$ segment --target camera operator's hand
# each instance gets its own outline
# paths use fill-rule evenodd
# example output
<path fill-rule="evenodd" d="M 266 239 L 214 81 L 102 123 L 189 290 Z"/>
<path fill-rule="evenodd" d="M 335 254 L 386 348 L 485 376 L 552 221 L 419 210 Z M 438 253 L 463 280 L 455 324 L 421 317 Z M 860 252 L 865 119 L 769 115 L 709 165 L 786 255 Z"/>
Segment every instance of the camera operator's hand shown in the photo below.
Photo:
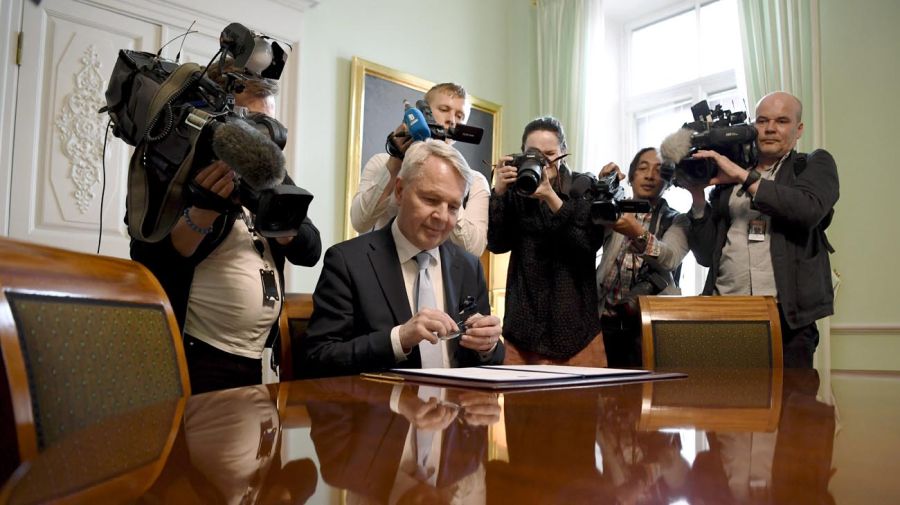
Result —
<path fill-rule="evenodd" d="M 617 176 L 620 181 L 625 178 L 625 174 L 621 170 L 618 165 L 614 162 L 610 162 L 603 166 L 599 174 L 599 177 L 603 177 L 608 175 L 613 172 L 617 172 Z"/>
<path fill-rule="evenodd" d="M 404 155 L 413 142 L 413 138 L 409 135 L 407 126 L 401 123 L 392 133 L 391 141 L 394 146 L 400 153 Z M 397 173 L 399 170 L 401 163 L 400 164 L 401 159 L 392 156 L 390 160 L 396 160 L 396 170 L 393 170 L 390 164 L 388 166 L 391 171 L 392 177 L 396 177 Z"/>
<path fill-rule="evenodd" d="M 507 165 L 507 163 L 514 159 L 510 156 L 503 156 L 499 161 L 498 165 L 495 169 L 494 174 L 494 190 L 497 195 L 502 195 L 507 191 L 509 187 L 515 184 L 518 168 L 514 166 Z"/>
<path fill-rule="evenodd" d="M 743 183 L 747 176 L 747 171 L 736 164 L 725 156 L 715 151 L 707 150 L 698 150 L 692 157 L 695 159 L 711 159 L 716 162 L 719 168 L 717 175 L 710 180 L 708 185 Z"/>
<path fill-rule="evenodd" d="M 556 163 L 551 163 L 542 170 L 541 182 L 535 191 L 530 197 L 538 199 L 545 202 L 554 214 L 559 211 L 563 204 L 562 200 L 554 190 L 551 184 L 551 179 L 554 178 L 558 177 L 558 167 Z M 551 173 L 553 177 L 551 178 Z"/>
<path fill-rule="evenodd" d="M 640 222 L 638 222 L 633 213 L 623 213 L 621 217 L 613 224 L 612 229 L 617 232 L 630 238 L 635 238 L 640 236 L 644 233 L 644 229 Z"/>
<path fill-rule="evenodd" d="M 466 322 L 466 332 L 460 338 L 460 346 L 484 353 L 493 350 L 499 341 L 501 333 L 501 321 L 497 316 L 491 315 L 474 314 Z"/>
<path fill-rule="evenodd" d="M 189 207 L 187 216 L 182 216 L 176 223 L 172 230 L 170 237 L 173 247 L 184 257 L 191 256 L 207 234 L 197 230 L 209 229 L 220 214 L 218 210 Z M 235 188 L 234 179 L 235 175 L 233 171 L 225 162 L 218 160 L 198 172 L 194 179 L 197 185 L 213 194 L 224 199 L 229 199 Z"/>
<path fill-rule="evenodd" d="M 422 309 L 404 324 L 400 326 L 399 333 L 400 342 L 404 352 L 408 352 L 422 340 L 427 340 L 432 343 L 438 343 L 438 335 L 445 336 L 459 329 L 455 322 L 445 312 L 435 309 Z"/>

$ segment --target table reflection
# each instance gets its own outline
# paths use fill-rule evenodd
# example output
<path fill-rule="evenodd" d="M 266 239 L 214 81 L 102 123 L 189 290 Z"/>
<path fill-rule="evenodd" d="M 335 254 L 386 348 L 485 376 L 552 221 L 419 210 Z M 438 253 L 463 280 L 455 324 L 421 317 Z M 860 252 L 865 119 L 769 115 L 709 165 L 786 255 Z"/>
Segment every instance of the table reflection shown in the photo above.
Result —
<path fill-rule="evenodd" d="M 16 475 L 4 490 L 14 503 L 66 496 L 74 503 L 227 503 L 232 504 L 331 503 L 550 503 L 689 504 L 835 503 L 829 491 L 835 435 L 835 408 L 816 399 L 819 381 L 815 370 L 687 371 L 689 379 L 618 385 L 497 394 L 477 391 L 379 382 L 358 377 L 342 377 L 236 389 L 191 397 L 185 401 L 110 419 L 47 450 Z M 890 493 L 890 477 L 872 480 Z M 57 478 L 62 463 L 71 469 L 73 460 L 81 465 Z M 127 459 L 136 443 L 147 449 Z"/>
<path fill-rule="evenodd" d="M 484 467 L 487 451 L 487 426 L 500 418 L 500 409 L 497 394 L 410 385 L 388 384 L 354 378 L 340 378 L 318 384 L 329 401 L 310 401 L 307 405 L 312 423 L 311 436 L 320 462 L 324 482 L 347 491 L 347 503 L 483 503 L 485 499 L 485 478 Z"/>

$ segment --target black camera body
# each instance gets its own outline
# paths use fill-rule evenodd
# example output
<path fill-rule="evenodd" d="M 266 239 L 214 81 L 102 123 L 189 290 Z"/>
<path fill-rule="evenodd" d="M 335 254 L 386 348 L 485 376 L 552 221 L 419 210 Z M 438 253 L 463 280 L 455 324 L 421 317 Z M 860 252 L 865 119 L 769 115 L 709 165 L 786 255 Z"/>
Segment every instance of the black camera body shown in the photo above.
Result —
<path fill-rule="evenodd" d="M 533 148 L 531 148 L 522 153 L 512 155 L 512 160 L 507 162 L 506 165 L 517 167 L 516 181 L 514 185 L 516 192 L 524 196 L 528 196 L 534 193 L 541 182 L 544 167 L 548 166 L 552 162 L 542 152 Z"/>
<path fill-rule="evenodd" d="M 449 139 L 466 143 L 477 144 L 481 142 L 484 132 L 481 128 L 460 123 L 450 128 L 446 128 L 442 125 L 438 124 L 433 115 L 432 109 L 425 100 L 417 100 L 415 108 L 422 114 L 420 119 L 416 113 L 409 117 L 405 113 L 404 120 L 414 140 L 421 141 L 430 138 L 443 141 Z M 412 107 L 407 104 L 407 114 Z M 424 124 L 415 125 L 423 122 Z"/>
<path fill-rule="evenodd" d="M 624 189 L 620 184 L 617 172 L 611 172 L 610 174 L 598 178 L 593 181 L 590 189 L 584 195 L 592 200 L 590 213 L 593 224 L 610 225 L 614 223 L 626 212 L 635 213 L 649 212 L 651 208 L 649 201 L 638 199 L 626 199 Z"/>
<path fill-rule="evenodd" d="M 219 69 L 224 68 L 225 56 L 231 56 L 241 73 L 226 74 L 228 84 L 224 88 L 206 76 L 206 69 L 194 64 L 180 65 L 155 54 L 121 49 L 106 91 L 107 106 L 99 111 L 109 113 L 114 135 L 136 148 L 132 158 L 128 185 L 129 233 L 138 240 L 157 241 L 168 233 L 183 208 L 189 205 L 207 206 L 218 197 L 202 194 L 203 188 L 188 189 L 196 171 L 221 158 L 228 162 L 240 177 L 231 200 L 215 203 L 217 210 L 238 210 L 242 204 L 254 213 L 254 227 L 265 237 L 291 236 L 296 233 L 305 218 L 312 195 L 299 187 L 281 184 L 285 174 L 282 150 L 287 140 L 287 129 L 275 119 L 260 113 L 250 113 L 234 105 L 234 91 L 241 91 L 244 76 L 279 79 L 288 55 L 279 44 L 235 22 L 225 28 L 220 36 Z M 226 159 L 226 149 L 235 155 Z"/>
<path fill-rule="evenodd" d="M 638 297 L 644 295 L 657 295 L 667 288 L 672 281 L 672 277 L 669 273 L 658 268 L 653 264 L 652 260 L 645 259 L 634 278 L 632 286 L 626 295 L 622 298 L 620 302 L 612 307 L 613 311 L 622 318 L 632 318 L 637 317 L 640 313 L 638 302 Z"/>
<path fill-rule="evenodd" d="M 683 124 L 682 129 L 690 132 L 688 145 L 681 148 L 681 155 L 675 160 L 663 160 L 674 165 L 674 182 L 676 186 L 683 187 L 705 185 L 718 173 L 718 165 L 711 159 L 693 159 L 692 155 L 700 150 L 710 150 L 720 153 L 738 165 L 746 169 L 752 168 L 758 162 L 758 148 L 756 142 L 757 132 L 754 126 L 748 123 L 746 111 L 733 112 L 718 105 L 711 111 L 706 100 L 704 100 L 690 107 L 695 121 Z M 667 138 L 661 150 L 666 153 L 666 145 L 677 133 Z M 687 153 L 682 151 L 687 147 Z"/>

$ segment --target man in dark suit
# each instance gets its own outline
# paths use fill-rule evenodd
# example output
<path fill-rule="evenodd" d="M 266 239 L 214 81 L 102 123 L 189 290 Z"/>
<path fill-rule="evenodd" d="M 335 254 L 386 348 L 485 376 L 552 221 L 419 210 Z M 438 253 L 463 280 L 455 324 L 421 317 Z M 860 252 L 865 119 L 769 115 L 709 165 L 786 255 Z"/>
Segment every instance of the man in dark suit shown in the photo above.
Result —
<path fill-rule="evenodd" d="M 406 153 L 394 190 L 398 208 L 397 217 L 386 227 L 331 247 L 326 253 L 322 272 L 313 296 L 314 308 L 305 338 L 298 347 L 298 367 L 307 377 L 342 375 L 400 367 L 457 367 L 503 363 L 504 349 L 500 340 L 500 319 L 490 314 L 486 282 L 478 259 L 447 240 L 454 227 L 472 176 L 464 158 L 452 147 L 444 143 L 428 141 L 414 144 Z M 465 322 L 465 332 L 457 338 L 449 338 L 460 331 L 455 320 L 460 307 L 467 297 L 473 297 L 478 311 Z"/>

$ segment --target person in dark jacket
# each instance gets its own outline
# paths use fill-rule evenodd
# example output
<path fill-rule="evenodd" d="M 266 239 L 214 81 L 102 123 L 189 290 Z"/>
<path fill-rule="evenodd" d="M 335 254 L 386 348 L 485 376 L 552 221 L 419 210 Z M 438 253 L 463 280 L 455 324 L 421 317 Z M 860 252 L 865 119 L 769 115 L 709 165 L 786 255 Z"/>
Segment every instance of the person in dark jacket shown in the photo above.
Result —
<path fill-rule="evenodd" d="M 518 167 L 510 165 L 514 158 L 509 156 L 502 158 L 496 172 L 489 210 L 488 249 L 496 254 L 510 252 L 503 331 L 507 347 L 506 364 L 563 364 L 585 366 L 605 366 L 606 360 L 597 312 L 597 296 L 594 273 L 596 253 L 603 241 L 604 227 L 592 223 L 590 216 L 591 199 L 584 197 L 595 179 L 590 174 L 572 173 L 560 159 L 568 151 L 563 128 L 555 117 L 540 117 L 526 124 L 522 139 L 522 152 L 539 151 L 547 161 L 541 172 L 541 180 L 532 194 L 524 195 L 517 181 Z"/>
<path fill-rule="evenodd" d="M 702 186 L 689 188 L 693 198 L 689 242 L 699 264 L 710 267 L 703 295 L 771 295 L 777 298 L 781 322 L 785 367 L 810 368 L 819 337 L 816 320 L 833 314 L 833 293 L 829 255 L 831 249 L 824 232 L 831 220 L 833 208 L 839 197 L 839 182 L 835 160 L 826 150 L 818 149 L 808 154 L 795 152 L 795 146 L 803 131 L 801 101 L 787 92 L 774 92 L 763 97 L 757 105 L 755 125 L 758 133 L 759 163 L 750 170 L 743 169 L 715 151 L 699 151 L 694 158 L 715 160 L 720 170 L 710 183 L 716 185 L 706 203 Z"/>
<path fill-rule="evenodd" d="M 297 265 L 314 266 L 322 253 L 319 232 L 307 216 L 294 237 L 264 238 L 254 230 L 250 211 L 242 205 L 232 205 L 235 191 L 234 172 L 224 161 L 215 161 L 194 175 L 194 183 L 201 188 L 206 204 L 191 200 L 168 236 L 155 243 L 131 240 L 131 257 L 149 268 L 159 280 L 168 296 L 183 334 L 192 392 L 199 393 L 262 383 L 262 355 L 265 345 L 276 337 L 284 289 L 284 265 L 286 259 Z M 248 77 L 242 80 L 243 90 L 235 95 L 236 106 L 273 116 L 278 84 L 268 79 Z M 287 176 L 284 183 L 294 184 Z"/>

